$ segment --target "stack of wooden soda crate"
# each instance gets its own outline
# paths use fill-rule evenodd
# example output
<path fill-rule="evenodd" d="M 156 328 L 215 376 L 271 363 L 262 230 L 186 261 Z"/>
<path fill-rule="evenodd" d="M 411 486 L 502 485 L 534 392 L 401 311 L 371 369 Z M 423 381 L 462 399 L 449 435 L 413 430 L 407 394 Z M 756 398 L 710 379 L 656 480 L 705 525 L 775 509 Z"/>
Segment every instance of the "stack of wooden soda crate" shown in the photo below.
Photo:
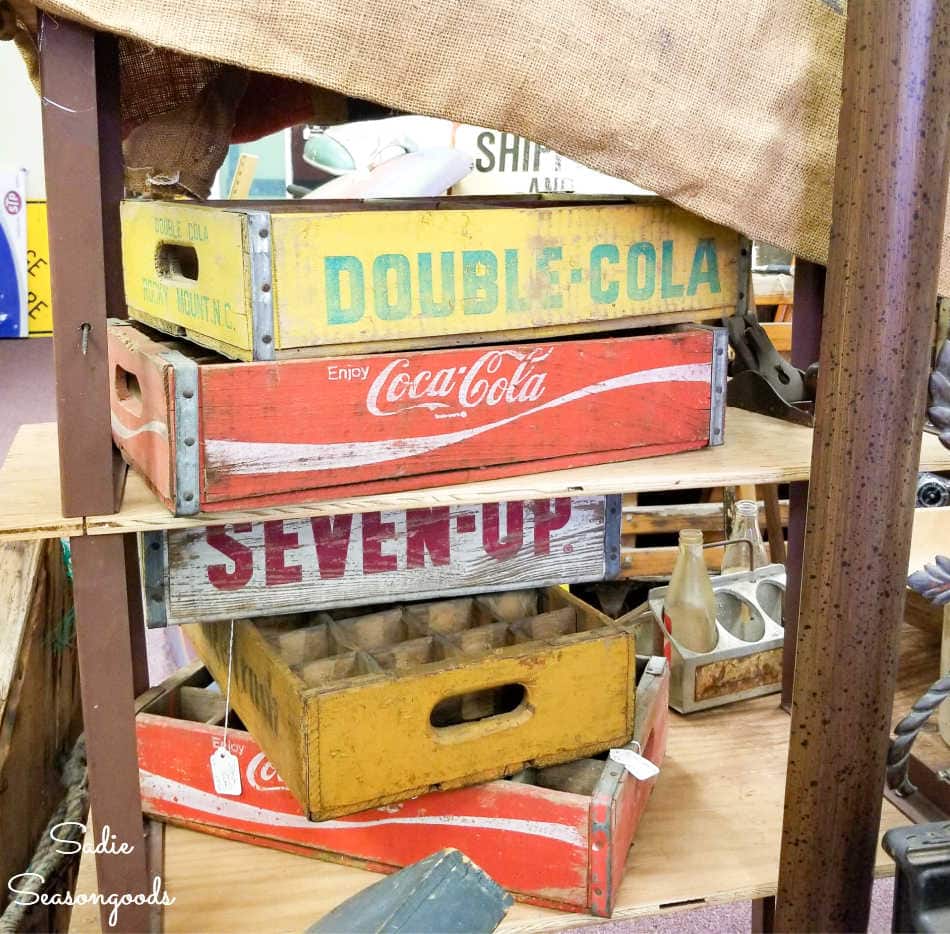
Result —
<path fill-rule="evenodd" d="M 373 495 L 684 451 L 722 442 L 726 350 L 723 330 L 682 324 L 732 311 L 737 301 L 741 245 L 737 235 L 654 199 L 586 203 L 477 199 L 434 202 L 195 204 L 128 201 L 122 208 L 125 281 L 130 321 L 110 323 L 113 431 L 122 454 L 177 516 L 254 508 L 263 521 L 181 529 L 142 536 L 145 612 L 151 626 L 184 624 L 204 664 L 158 690 L 139 722 L 143 798 L 151 814 L 253 842 L 390 870 L 445 846 L 458 846 L 519 898 L 609 916 L 633 833 L 654 779 L 639 779 L 606 751 L 620 747 L 662 760 L 669 672 L 663 659 L 637 659 L 632 622 L 610 619 L 560 586 L 618 576 L 620 495 L 433 507 L 420 492 L 417 508 L 396 512 L 374 509 Z M 214 784 L 208 756 L 223 743 L 238 760 L 239 790 L 226 795 Z M 283 519 L 278 507 L 339 500 L 361 495 L 348 513 Z M 224 703 L 210 681 L 229 691 L 239 727 L 223 738 Z"/>

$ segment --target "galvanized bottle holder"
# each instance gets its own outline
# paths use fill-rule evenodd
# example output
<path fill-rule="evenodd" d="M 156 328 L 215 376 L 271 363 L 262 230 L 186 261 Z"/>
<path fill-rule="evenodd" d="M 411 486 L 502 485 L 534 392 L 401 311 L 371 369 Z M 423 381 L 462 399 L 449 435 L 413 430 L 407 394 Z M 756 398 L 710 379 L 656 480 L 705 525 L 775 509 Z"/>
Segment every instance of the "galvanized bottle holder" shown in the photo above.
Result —
<path fill-rule="evenodd" d="M 711 581 L 717 602 L 717 629 L 719 636 L 716 648 L 706 653 L 697 653 L 680 645 L 663 625 L 663 609 L 668 586 L 654 588 L 649 591 L 648 602 L 656 624 L 672 645 L 670 703 L 673 709 L 684 714 L 779 691 L 781 687 L 781 661 L 784 632 L 782 617 L 786 580 L 785 565 L 771 564 L 754 570 L 716 577 Z M 750 614 L 743 633 L 738 630 L 742 605 L 749 607 Z M 733 542 L 716 542 L 703 547 L 712 547 Z"/>

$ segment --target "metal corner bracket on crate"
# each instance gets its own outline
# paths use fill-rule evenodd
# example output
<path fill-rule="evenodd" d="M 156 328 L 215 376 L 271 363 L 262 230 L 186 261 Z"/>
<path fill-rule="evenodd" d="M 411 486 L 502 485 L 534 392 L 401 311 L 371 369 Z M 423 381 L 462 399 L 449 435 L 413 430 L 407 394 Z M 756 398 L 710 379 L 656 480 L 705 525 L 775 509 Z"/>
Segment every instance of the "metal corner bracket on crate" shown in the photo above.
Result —
<path fill-rule="evenodd" d="M 717 629 L 719 636 L 717 647 L 709 653 L 696 653 L 682 646 L 663 626 L 663 606 L 668 587 L 652 588 L 647 596 L 655 623 L 672 647 L 670 704 L 673 709 L 684 714 L 770 693 L 781 690 L 783 641 L 782 611 L 786 581 L 785 566 L 772 564 L 752 571 L 713 577 L 712 584 L 717 600 Z M 749 615 L 746 621 L 743 617 L 743 609 Z"/>
<path fill-rule="evenodd" d="M 141 558 L 147 624 L 151 629 L 169 625 L 361 605 L 393 599 L 429 599 L 505 589 L 615 579 L 620 573 L 621 496 L 607 495 L 529 501 L 272 521 L 238 526 L 216 526 L 141 533 Z"/>
<path fill-rule="evenodd" d="M 275 359 L 276 332 L 274 312 L 271 254 L 270 246 L 272 237 L 269 212 L 249 211 L 247 215 L 250 256 L 251 298 L 253 353 L 255 360 L 270 361 Z"/>
<path fill-rule="evenodd" d="M 726 393 L 728 374 L 727 370 L 728 352 L 728 332 L 723 328 L 713 328 L 713 344 L 711 374 L 710 403 L 709 447 L 724 444 L 725 428 Z"/>
<path fill-rule="evenodd" d="M 200 494 L 199 439 L 199 399 L 198 368 L 195 361 L 174 350 L 168 350 L 161 355 L 172 367 L 174 375 L 174 426 L 176 443 L 174 449 L 176 482 L 175 487 L 175 500 L 176 512 L 181 515 L 193 515 L 199 511 Z"/>

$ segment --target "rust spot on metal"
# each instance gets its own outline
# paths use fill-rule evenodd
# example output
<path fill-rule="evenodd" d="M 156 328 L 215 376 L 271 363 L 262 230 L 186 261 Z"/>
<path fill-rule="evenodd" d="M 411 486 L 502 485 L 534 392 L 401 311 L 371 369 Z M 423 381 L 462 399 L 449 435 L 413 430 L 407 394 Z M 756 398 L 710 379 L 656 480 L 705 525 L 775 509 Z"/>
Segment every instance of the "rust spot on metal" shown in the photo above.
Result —
<path fill-rule="evenodd" d="M 696 668 L 695 699 L 699 701 L 740 692 L 767 684 L 777 684 L 781 682 L 783 650 L 779 648 L 765 652 L 758 653 L 741 658 L 733 658 Z"/>

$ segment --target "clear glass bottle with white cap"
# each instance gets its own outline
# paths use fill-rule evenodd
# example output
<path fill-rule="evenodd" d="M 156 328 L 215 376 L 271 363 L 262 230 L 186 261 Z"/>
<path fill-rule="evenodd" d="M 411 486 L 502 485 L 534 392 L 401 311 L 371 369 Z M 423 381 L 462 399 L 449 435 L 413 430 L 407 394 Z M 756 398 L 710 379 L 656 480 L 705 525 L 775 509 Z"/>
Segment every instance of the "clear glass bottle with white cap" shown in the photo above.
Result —
<path fill-rule="evenodd" d="M 750 567 L 750 551 L 748 546 L 740 542 L 727 545 L 724 552 L 721 567 L 721 574 L 745 572 L 767 565 L 769 561 L 759 526 L 758 515 L 758 503 L 747 500 L 738 500 L 735 505 L 736 520 L 730 537 L 734 540 L 748 540 L 752 546 L 752 567 Z"/>

